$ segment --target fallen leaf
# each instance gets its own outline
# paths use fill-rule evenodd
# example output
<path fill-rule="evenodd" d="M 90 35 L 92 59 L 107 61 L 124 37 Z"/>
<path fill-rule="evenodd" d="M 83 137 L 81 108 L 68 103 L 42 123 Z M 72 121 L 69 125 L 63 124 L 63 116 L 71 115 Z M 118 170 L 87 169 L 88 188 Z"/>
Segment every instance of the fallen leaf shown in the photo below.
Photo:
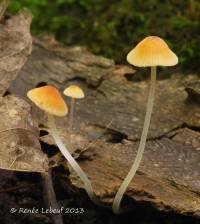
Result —
<path fill-rule="evenodd" d="M 23 100 L 15 96 L 10 95 L 0 98 L 0 139 L 1 143 L 0 152 L 0 168 L 3 169 L 20 171 L 33 172 L 45 172 L 48 168 L 48 161 L 47 157 L 41 150 L 39 142 L 38 131 L 33 122 L 30 113 L 31 108 L 29 104 Z"/>

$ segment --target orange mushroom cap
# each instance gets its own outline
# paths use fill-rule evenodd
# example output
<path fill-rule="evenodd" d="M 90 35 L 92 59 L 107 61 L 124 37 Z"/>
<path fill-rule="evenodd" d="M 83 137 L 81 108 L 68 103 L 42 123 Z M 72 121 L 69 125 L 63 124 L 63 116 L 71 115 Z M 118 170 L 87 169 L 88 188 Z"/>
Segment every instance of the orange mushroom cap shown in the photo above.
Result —
<path fill-rule="evenodd" d="M 149 36 L 144 39 L 139 43 L 137 44 L 135 48 L 131 50 L 127 56 L 127 61 L 131 64 L 135 66 L 141 67 L 162 66 L 172 66 L 177 64 L 178 62 L 178 58 L 170 49 L 165 41 L 159 37 L 155 36 Z"/>
<path fill-rule="evenodd" d="M 79 99 L 84 98 L 84 96 L 85 96 L 83 91 L 79 86 L 75 85 L 71 85 L 65 89 L 63 93 L 65 93 L 63 94 L 72 98 Z"/>
<path fill-rule="evenodd" d="M 42 87 L 31 89 L 33 90 L 28 91 L 27 95 L 29 99 L 35 103 L 41 110 L 43 110 L 48 113 L 51 114 L 58 116 L 65 116 L 68 112 L 68 108 L 66 104 L 58 90 L 55 87 L 48 85 Z"/>

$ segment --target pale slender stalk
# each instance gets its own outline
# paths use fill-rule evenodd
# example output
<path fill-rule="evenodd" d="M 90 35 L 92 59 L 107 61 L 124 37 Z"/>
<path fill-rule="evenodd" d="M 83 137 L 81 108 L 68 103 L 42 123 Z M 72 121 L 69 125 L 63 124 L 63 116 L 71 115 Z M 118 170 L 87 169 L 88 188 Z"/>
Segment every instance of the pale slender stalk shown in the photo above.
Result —
<path fill-rule="evenodd" d="M 149 127 L 150 123 L 153 106 L 154 100 L 155 91 L 156 81 L 156 67 L 151 67 L 151 83 L 148 100 L 144 124 L 140 142 L 136 157 L 134 162 L 128 174 L 121 185 L 114 199 L 112 208 L 113 212 L 117 214 L 120 213 L 120 204 L 123 196 L 127 188 L 134 176 L 140 164 L 143 155 L 147 137 Z"/>
<path fill-rule="evenodd" d="M 58 147 L 63 155 L 67 160 L 76 173 L 80 178 L 84 184 L 85 190 L 87 191 L 88 195 L 93 202 L 97 203 L 96 195 L 95 195 L 90 181 L 83 170 L 81 168 L 76 161 L 71 155 L 68 150 L 63 143 L 58 134 L 58 132 L 55 123 L 54 116 L 49 114 L 48 115 L 48 119 L 50 131 Z"/>
<path fill-rule="evenodd" d="M 74 114 L 75 106 L 75 99 L 73 98 L 71 98 L 70 114 L 69 117 L 69 127 L 70 135 L 72 133 L 73 125 Z"/>

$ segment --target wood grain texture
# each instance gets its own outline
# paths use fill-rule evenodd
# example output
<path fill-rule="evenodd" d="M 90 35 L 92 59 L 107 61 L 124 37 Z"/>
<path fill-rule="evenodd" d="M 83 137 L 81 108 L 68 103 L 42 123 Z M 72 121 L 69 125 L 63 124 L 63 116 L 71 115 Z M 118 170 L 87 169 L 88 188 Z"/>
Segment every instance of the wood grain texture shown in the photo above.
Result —
<path fill-rule="evenodd" d="M 10 82 L 14 80 L 17 75 L 19 71 L 23 66 L 31 52 L 32 46 L 32 38 L 30 34 L 30 24 L 32 19 L 32 15 L 27 10 L 22 10 L 21 12 L 7 19 L 5 19 L 4 23 L 0 24 L 0 67 L 0 95 L 2 96 L 6 91 L 10 84 Z"/>
<path fill-rule="evenodd" d="M 107 59 L 93 55 L 83 48 L 77 47 L 65 47 L 50 38 L 43 40 L 35 40 L 32 55 L 10 88 L 11 92 L 24 96 L 27 90 L 42 82 L 55 85 L 62 90 L 72 83 L 80 85 L 84 90 L 86 97 L 82 100 L 77 101 L 75 117 L 75 127 L 73 135 L 73 150 L 79 153 L 78 161 L 90 178 L 96 193 L 103 202 L 110 205 L 118 188 L 133 162 L 137 149 L 143 124 L 149 85 L 149 81 L 129 81 L 126 75 L 134 75 L 135 71 L 131 67 L 115 65 L 112 60 Z M 179 213 L 199 216 L 200 212 L 200 126 L 200 105 L 196 98 L 199 93 L 193 83 L 199 82 L 198 76 L 194 75 L 185 76 L 177 74 L 166 80 L 158 80 L 157 85 L 155 103 L 147 145 L 142 163 L 137 174 L 127 190 L 125 199 L 123 203 L 123 208 L 134 209 L 143 204 L 164 211 L 174 211 Z M 69 137 L 67 133 L 68 119 L 56 120 L 63 139 L 67 146 Z M 72 171 L 70 177 L 74 186 L 81 188 L 82 184 Z M 36 110 L 35 116 L 41 124 L 45 124 L 45 120 L 41 113 Z M 46 136 L 42 140 L 49 144 L 54 144 L 50 136 Z M 188 92 L 188 88 L 193 91 L 193 95 Z M 109 128 L 105 127 L 111 122 Z"/>

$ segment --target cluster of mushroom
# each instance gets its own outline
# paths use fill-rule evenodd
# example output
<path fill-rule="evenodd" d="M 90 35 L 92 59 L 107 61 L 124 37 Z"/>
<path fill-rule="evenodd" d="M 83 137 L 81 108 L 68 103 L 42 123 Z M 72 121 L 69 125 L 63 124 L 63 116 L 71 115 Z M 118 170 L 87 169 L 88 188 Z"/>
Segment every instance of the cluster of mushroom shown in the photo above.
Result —
<path fill-rule="evenodd" d="M 63 156 L 65 157 L 71 166 L 83 182 L 86 190 L 90 198 L 95 202 L 95 197 L 92 188 L 91 184 L 87 176 L 70 153 L 64 144 L 59 136 L 55 123 L 54 116 L 62 117 L 67 115 L 68 109 L 67 105 L 61 95 L 59 90 L 52 86 L 49 85 L 41 87 L 35 88 L 31 90 L 27 93 L 28 98 L 37 106 L 42 110 L 46 112 L 48 116 L 48 123 L 50 132 Z M 75 100 L 76 99 L 84 98 L 84 93 L 81 88 L 75 85 L 71 85 L 63 91 L 65 95 L 71 97 L 70 120 L 70 132 L 72 131 L 73 119 L 74 112 Z"/>
<path fill-rule="evenodd" d="M 151 82 L 144 124 L 140 142 L 136 157 L 134 162 L 128 174 L 121 185 L 114 199 L 112 208 L 114 213 L 120 213 L 120 204 L 123 196 L 127 188 L 134 176 L 139 166 L 142 159 L 147 138 L 148 131 L 153 107 L 155 91 L 156 77 L 156 66 L 172 66 L 178 64 L 178 59 L 176 55 L 172 52 L 164 40 L 156 36 L 149 36 L 143 40 L 127 55 L 127 59 L 129 63 L 135 66 L 142 67 L 151 67 Z M 54 115 L 59 116 L 64 116 L 68 113 L 68 109 L 66 104 L 58 90 L 52 86 L 44 86 L 29 91 L 27 95 L 39 108 L 47 112 L 50 131 L 58 147 L 63 155 L 67 160 L 74 170 L 79 176 L 82 181 L 89 196 L 95 203 L 99 204 L 99 203 L 95 195 L 90 181 L 87 176 L 69 152 L 66 147 L 61 140 L 58 134 L 55 123 L 54 119 Z M 71 97 L 70 118 L 69 120 L 70 132 L 72 131 L 74 108 L 76 98 L 83 98 L 84 94 L 82 90 L 77 86 L 73 85 L 64 90 L 64 94 Z"/>

